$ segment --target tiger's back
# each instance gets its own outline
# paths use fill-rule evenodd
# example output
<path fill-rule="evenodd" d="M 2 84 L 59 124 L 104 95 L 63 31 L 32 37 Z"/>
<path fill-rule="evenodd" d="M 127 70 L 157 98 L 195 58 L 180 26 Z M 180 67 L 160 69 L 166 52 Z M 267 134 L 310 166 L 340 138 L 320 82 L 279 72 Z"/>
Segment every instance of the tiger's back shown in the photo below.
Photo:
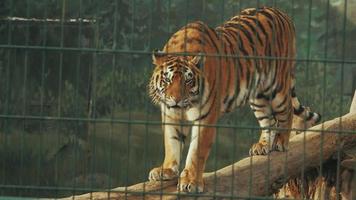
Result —
<path fill-rule="evenodd" d="M 256 94 L 256 90 L 266 90 L 263 95 L 271 95 L 272 88 L 267 88 L 273 85 L 286 85 L 289 77 L 294 78 L 294 59 L 296 54 L 295 45 L 295 33 L 293 24 L 288 16 L 276 9 L 263 7 L 259 9 L 247 9 L 215 29 L 211 28 L 202 22 L 194 22 L 189 24 L 182 28 L 172 36 L 165 46 L 163 51 L 169 53 L 182 53 L 188 55 L 192 55 L 200 53 L 207 54 L 203 71 L 206 78 L 214 82 L 217 87 L 215 89 L 224 88 L 226 90 L 219 90 L 219 94 L 221 103 L 221 111 L 226 112 L 230 111 L 236 106 L 244 104 L 252 94 Z M 272 80 L 275 75 L 285 79 Z M 214 89 L 212 85 L 210 85 L 210 89 Z M 276 83 L 275 81 L 284 82 L 282 83 Z"/>

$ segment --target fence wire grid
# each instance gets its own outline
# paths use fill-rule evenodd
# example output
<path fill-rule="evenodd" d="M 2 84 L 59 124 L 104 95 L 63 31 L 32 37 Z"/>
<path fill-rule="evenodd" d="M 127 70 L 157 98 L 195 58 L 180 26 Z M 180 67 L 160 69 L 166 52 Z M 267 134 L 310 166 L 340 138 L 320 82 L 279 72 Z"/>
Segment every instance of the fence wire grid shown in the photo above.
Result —
<path fill-rule="evenodd" d="M 302 104 L 321 114 L 323 122 L 348 113 L 356 85 L 356 14 L 356 1 L 352 0 L 150 0 L 119 0 L 115 1 L 85 0 L 1 0 L 0 5 L 0 190 L 1 199 L 20 199 L 59 198 L 100 191 L 105 192 L 108 198 L 116 195 L 110 189 L 121 186 L 120 199 L 130 199 L 132 195 L 147 197 L 154 195 L 159 199 L 165 199 L 168 194 L 175 194 L 179 200 L 187 197 L 213 199 L 275 199 L 274 195 L 258 196 L 241 196 L 231 191 L 224 193 L 198 193 L 146 191 L 150 183 L 144 184 L 139 192 L 131 191 L 127 186 L 147 181 L 151 169 L 161 165 L 164 158 L 164 146 L 162 125 L 171 123 L 161 119 L 160 107 L 153 104 L 147 89 L 153 72 L 152 53 L 155 48 L 161 50 L 171 36 L 182 27 L 191 22 L 199 20 L 215 28 L 247 8 L 260 8 L 265 6 L 279 9 L 291 17 L 296 29 L 297 58 L 293 59 L 296 63 L 296 91 Z M 205 172 L 215 171 L 249 156 L 249 150 L 252 144 L 258 141 L 261 129 L 248 105 L 237 108 L 220 118 L 217 123 L 199 125 L 203 127 L 216 128 L 216 136 L 206 163 Z M 320 165 L 312 170 L 305 168 L 299 173 L 301 178 L 322 177 L 327 173 L 333 174 L 336 194 L 340 193 L 340 162 L 342 155 L 340 148 L 335 158 L 323 163 L 322 159 L 322 144 L 320 148 Z M 228 55 L 217 52 L 205 56 L 226 59 L 270 60 L 278 62 L 290 58 L 233 54 Z M 183 171 L 191 138 L 189 133 L 182 144 L 179 170 Z M 303 182 L 299 198 L 313 199 Z M 193 126 L 191 122 L 184 121 L 174 125 L 184 128 Z M 266 174 L 265 190 L 269 190 L 270 175 Z M 339 130 L 339 134 L 355 134 L 356 132 Z M 254 187 L 254 179 L 245 184 L 250 188 Z M 184 56 L 195 56 L 188 52 L 179 55 Z M 301 149 L 304 160 L 307 149 Z M 290 178 L 286 172 L 283 178 Z M 339 194 L 334 199 L 342 199 Z M 293 199 L 293 195 L 283 197 Z M 235 182 L 231 179 L 232 189 Z M 268 164 L 265 168 L 273 168 Z"/>

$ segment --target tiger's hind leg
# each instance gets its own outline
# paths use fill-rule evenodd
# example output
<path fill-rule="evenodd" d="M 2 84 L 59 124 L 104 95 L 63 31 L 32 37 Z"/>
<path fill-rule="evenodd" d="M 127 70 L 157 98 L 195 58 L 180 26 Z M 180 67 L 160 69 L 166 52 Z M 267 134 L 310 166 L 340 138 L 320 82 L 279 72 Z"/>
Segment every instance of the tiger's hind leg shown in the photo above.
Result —
<path fill-rule="evenodd" d="M 275 130 L 270 128 L 277 126 L 277 122 L 273 114 L 270 100 L 264 96 L 260 97 L 257 97 L 253 99 L 250 100 L 250 106 L 255 115 L 256 118 L 261 128 L 262 129 L 260 138 L 258 142 L 252 145 L 249 152 L 250 155 L 265 155 L 269 153 L 273 148 L 273 144 L 275 139 L 276 134 Z"/>
<path fill-rule="evenodd" d="M 258 143 L 253 145 L 250 150 L 250 155 L 265 155 L 272 151 L 286 151 L 288 146 L 289 139 L 293 116 L 293 109 L 291 97 L 289 93 L 285 94 L 281 92 L 276 94 L 273 98 L 263 95 L 257 95 L 260 96 L 250 101 L 250 105 L 262 129 L 260 138 Z"/>
<path fill-rule="evenodd" d="M 291 96 L 289 92 L 285 93 L 281 93 L 283 92 L 277 94 L 275 98 L 272 101 L 272 106 L 273 114 L 278 123 L 278 128 L 276 131 L 276 136 L 272 149 L 278 151 L 286 151 L 288 147 L 289 140 L 293 119 L 293 111 L 292 100 Z"/>

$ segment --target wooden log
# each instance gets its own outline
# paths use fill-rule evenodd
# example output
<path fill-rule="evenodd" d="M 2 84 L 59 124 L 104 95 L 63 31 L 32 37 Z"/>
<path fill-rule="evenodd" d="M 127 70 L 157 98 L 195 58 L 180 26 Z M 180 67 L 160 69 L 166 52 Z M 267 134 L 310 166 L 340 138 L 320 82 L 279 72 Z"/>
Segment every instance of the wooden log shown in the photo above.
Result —
<path fill-rule="evenodd" d="M 287 183 L 275 194 L 275 198 L 283 199 L 288 198 L 299 199 L 324 200 L 337 200 L 335 199 L 349 200 L 354 199 L 356 192 L 356 178 L 354 175 L 356 171 L 356 145 L 352 148 L 343 150 L 342 153 L 338 154 L 337 153 L 328 160 L 323 162 L 321 165 L 303 172 L 298 177 L 291 177 Z M 350 113 L 355 112 L 356 110 L 356 91 L 350 107 Z"/>
<path fill-rule="evenodd" d="M 269 196 L 278 191 L 287 181 L 289 177 L 294 177 L 302 171 L 318 166 L 322 162 L 327 160 L 338 151 L 348 149 L 356 145 L 356 134 L 351 134 L 356 128 L 356 92 L 349 113 L 341 117 L 336 118 L 310 128 L 304 132 L 295 136 L 290 140 L 288 152 L 273 152 L 268 156 L 255 156 L 245 158 L 229 166 L 223 168 L 214 172 L 204 174 L 205 190 L 204 194 L 191 194 L 177 193 L 176 190 L 177 181 L 153 182 L 146 182 L 126 187 L 115 188 L 109 191 L 96 192 L 75 196 L 76 199 L 126 199 L 130 200 L 143 199 L 147 200 L 156 199 L 161 199 L 165 200 L 172 199 L 177 199 L 177 195 L 181 199 L 212 199 L 212 196 L 224 198 L 235 197 L 249 198 L 259 196 Z M 302 123 L 292 125 L 296 128 L 300 127 Z M 73 199 L 74 197 L 68 197 L 67 199 Z"/>

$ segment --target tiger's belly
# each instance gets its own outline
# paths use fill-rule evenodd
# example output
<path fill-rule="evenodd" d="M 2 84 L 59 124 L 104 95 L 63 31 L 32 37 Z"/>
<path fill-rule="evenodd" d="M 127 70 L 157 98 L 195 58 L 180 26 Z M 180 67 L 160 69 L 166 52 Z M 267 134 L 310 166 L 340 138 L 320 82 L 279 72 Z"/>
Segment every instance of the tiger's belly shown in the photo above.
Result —
<path fill-rule="evenodd" d="M 227 113 L 232 111 L 238 107 L 243 106 L 250 100 L 252 99 L 252 100 L 256 98 L 260 95 L 262 94 L 264 95 L 268 95 L 272 93 L 274 88 L 276 87 L 275 82 L 273 78 L 274 74 L 274 70 L 270 70 L 267 74 L 262 74 L 256 73 L 250 77 L 250 81 L 247 85 L 246 82 L 241 81 L 239 84 L 239 88 L 234 88 L 234 92 L 226 94 L 226 95 L 221 103 L 221 112 L 223 113 Z"/>
<path fill-rule="evenodd" d="M 207 105 L 201 107 L 199 104 L 186 110 L 185 113 L 185 119 L 189 121 L 196 121 L 204 118 L 210 114 L 218 114 L 231 112 L 237 108 L 242 106 L 246 104 L 249 100 L 257 98 L 260 95 L 268 95 L 272 93 L 276 86 L 276 83 L 273 78 L 275 74 L 274 67 L 271 67 L 271 70 L 265 74 L 254 73 L 249 79 L 251 81 L 248 83 L 241 81 L 238 89 L 236 84 L 233 92 L 228 93 L 224 95 L 226 96 L 210 95 L 216 97 L 214 98 L 219 98 L 220 102 L 219 109 L 220 107 L 220 113 L 218 113 L 211 111 L 212 107 L 212 104 L 207 103 Z M 205 90 L 203 97 L 202 102 L 218 102 L 218 100 L 206 99 L 206 98 L 211 91 Z"/>

